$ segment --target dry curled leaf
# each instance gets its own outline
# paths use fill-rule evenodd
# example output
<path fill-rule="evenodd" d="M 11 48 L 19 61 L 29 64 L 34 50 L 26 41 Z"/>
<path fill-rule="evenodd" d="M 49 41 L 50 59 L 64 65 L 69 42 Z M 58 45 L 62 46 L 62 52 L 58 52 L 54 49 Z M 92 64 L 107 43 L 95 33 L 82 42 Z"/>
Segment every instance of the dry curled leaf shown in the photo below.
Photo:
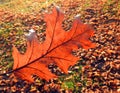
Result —
<path fill-rule="evenodd" d="M 27 49 L 25 53 L 26 54 L 20 54 L 16 47 L 14 45 L 13 48 L 13 52 L 14 64 L 13 68 L 15 76 L 16 76 L 24 80 L 26 80 L 30 82 L 34 82 L 33 81 L 32 75 L 36 75 L 48 81 L 49 80 L 53 78 L 57 77 L 57 76 L 50 72 L 48 68 L 49 63 L 53 63 L 57 65 L 63 72 L 68 73 L 68 69 L 69 67 L 74 65 L 78 59 L 78 58 L 72 55 L 72 50 L 74 50 L 81 46 L 86 49 L 93 48 L 95 47 L 95 44 L 90 41 L 89 39 L 94 33 L 93 29 L 89 26 L 85 24 L 82 23 L 78 17 L 77 16 L 73 22 L 73 23 L 72 27 L 70 31 L 64 31 L 62 28 L 62 23 L 64 16 L 64 14 L 58 9 L 60 8 L 54 8 L 52 13 L 50 14 L 45 14 L 44 16 L 44 20 L 45 20 L 47 24 L 46 33 L 46 40 L 42 43 L 40 45 L 39 41 L 38 41 L 35 33 L 34 30 L 30 30 L 30 32 L 27 36 L 28 41 L 27 44 Z"/>

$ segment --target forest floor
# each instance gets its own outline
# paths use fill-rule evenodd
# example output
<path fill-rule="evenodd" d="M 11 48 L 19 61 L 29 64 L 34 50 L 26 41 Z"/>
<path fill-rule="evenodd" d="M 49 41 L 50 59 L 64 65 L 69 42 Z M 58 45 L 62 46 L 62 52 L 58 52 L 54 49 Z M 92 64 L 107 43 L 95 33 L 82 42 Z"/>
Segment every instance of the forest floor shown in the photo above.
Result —
<path fill-rule="evenodd" d="M 24 53 L 26 49 L 26 42 L 25 35 L 32 27 L 36 32 L 40 41 L 43 36 L 43 34 L 46 28 L 46 25 L 43 19 L 43 14 L 44 16 L 45 11 L 51 12 L 54 5 L 59 6 L 61 10 L 65 12 L 65 18 L 63 24 L 63 28 L 68 31 L 71 27 L 73 20 L 76 15 L 80 15 L 82 23 L 91 24 L 95 31 L 95 35 L 91 39 L 97 46 L 93 49 L 86 50 L 79 48 L 75 55 L 81 58 L 76 65 L 71 68 L 68 75 L 65 75 L 60 72 L 57 66 L 53 65 L 49 66 L 50 70 L 55 74 L 59 75 L 59 78 L 48 82 L 44 80 L 35 77 L 35 83 L 29 84 L 28 82 L 17 79 L 11 74 L 0 75 L 0 93 L 110 93 L 120 93 L 120 1 L 118 0 L 5 0 L 3 1 L 1 0 L 0 5 L 0 74 L 5 73 L 11 70 L 13 65 L 12 50 L 12 46 L 13 44 L 18 48 L 21 53 Z"/>

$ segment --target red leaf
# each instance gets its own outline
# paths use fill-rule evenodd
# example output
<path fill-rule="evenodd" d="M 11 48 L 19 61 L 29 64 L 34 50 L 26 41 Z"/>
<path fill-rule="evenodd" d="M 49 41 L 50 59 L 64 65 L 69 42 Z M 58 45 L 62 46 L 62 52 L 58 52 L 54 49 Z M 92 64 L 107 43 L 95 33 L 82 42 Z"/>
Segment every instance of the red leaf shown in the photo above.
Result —
<path fill-rule="evenodd" d="M 46 33 L 46 40 L 41 44 L 39 43 L 33 30 L 31 30 L 28 36 L 27 49 L 25 54 L 20 54 L 18 50 L 14 47 L 13 48 L 13 53 L 14 63 L 13 70 L 15 70 L 14 74 L 18 77 L 24 80 L 26 80 L 32 82 L 33 82 L 33 78 L 31 76 L 34 74 L 48 81 L 50 79 L 57 77 L 57 76 L 50 72 L 48 68 L 49 63 L 53 63 L 57 65 L 63 72 L 68 73 L 68 69 L 69 67 L 74 65 L 78 59 L 77 57 L 73 56 L 71 52 L 76 49 L 81 45 L 82 47 L 86 49 L 93 48 L 95 47 L 95 44 L 91 43 L 89 40 L 90 37 L 93 36 L 93 30 L 87 25 L 82 23 L 78 17 L 74 20 L 73 25 L 70 31 L 64 31 L 62 28 L 62 23 L 64 16 L 64 15 L 58 8 L 54 8 L 52 13 L 50 14 L 45 14 L 44 19 L 45 20 L 47 24 Z"/>

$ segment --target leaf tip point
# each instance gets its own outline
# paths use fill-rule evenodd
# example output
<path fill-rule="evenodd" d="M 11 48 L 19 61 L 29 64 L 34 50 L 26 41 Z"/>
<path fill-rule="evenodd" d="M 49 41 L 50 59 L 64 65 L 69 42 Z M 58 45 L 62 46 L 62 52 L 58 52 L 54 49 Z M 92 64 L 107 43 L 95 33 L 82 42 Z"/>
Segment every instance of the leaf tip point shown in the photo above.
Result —
<path fill-rule="evenodd" d="M 48 10 L 43 11 L 46 13 L 48 13 Z"/>
<path fill-rule="evenodd" d="M 34 29 L 30 29 L 29 32 L 30 33 L 32 33 L 36 31 Z"/>
<path fill-rule="evenodd" d="M 35 30 L 34 29 L 30 29 L 28 34 L 25 34 L 26 38 L 31 41 L 35 36 Z"/>
<path fill-rule="evenodd" d="M 81 17 L 80 16 L 82 15 L 78 14 L 73 18 L 77 19 Z"/>
<path fill-rule="evenodd" d="M 59 12 L 65 13 L 65 12 L 61 10 L 59 6 L 55 5 L 56 10 Z"/>
<path fill-rule="evenodd" d="M 56 5 L 55 4 L 55 8 L 58 10 L 60 10 L 60 7 Z"/>

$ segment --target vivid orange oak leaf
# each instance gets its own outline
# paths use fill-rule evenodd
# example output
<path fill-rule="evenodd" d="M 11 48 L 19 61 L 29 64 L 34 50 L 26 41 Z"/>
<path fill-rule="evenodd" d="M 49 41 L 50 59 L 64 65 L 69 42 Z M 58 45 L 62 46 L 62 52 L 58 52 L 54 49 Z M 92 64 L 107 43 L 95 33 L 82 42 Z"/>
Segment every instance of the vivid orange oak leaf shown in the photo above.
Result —
<path fill-rule="evenodd" d="M 64 31 L 62 27 L 62 23 L 64 18 L 64 14 L 58 9 L 60 8 L 54 8 L 51 14 L 45 14 L 44 16 L 44 20 L 45 20 L 47 25 L 46 32 L 46 38 L 44 42 L 43 43 L 39 43 L 39 41 L 38 41 L 35 33 L 34 30 L 30 30 L 30 32 L 27 36 L 28 41 L 27 44 L 27 49 L 25 53 L 24 54 L 20 54 L 16 47 L 13 46 L 13 52 L 14 64 L 13 68 L 14 72 L 14 75 L 24 80 L 26 80 L 30 82 L 32 82 L 34 81 L 32 77 L 32 75 L 36 75 L 43 79 L 47 80 L 48 81 L 53 78 L 57 77 L 57 76 L 49 71 L 48 66 L 51 63 L 53 63 L 57 65 L 64 73 L 68 73 L 68 69 L 69 67 L 74 65 L 78 59 L 78 58 L 72 55 L 72 50 L 78 49 L 78 46 L 81 46 L 86 49 L 93 48 L 95 47 L 95 44 L 90 41 L 89 38 L 94 35 L 94 33 L 93 29 L 89 26 L 85 24 L 82 23 L 78 17 L 77 16 L 73 22 L 72 28 L 68 31 Z"/>

